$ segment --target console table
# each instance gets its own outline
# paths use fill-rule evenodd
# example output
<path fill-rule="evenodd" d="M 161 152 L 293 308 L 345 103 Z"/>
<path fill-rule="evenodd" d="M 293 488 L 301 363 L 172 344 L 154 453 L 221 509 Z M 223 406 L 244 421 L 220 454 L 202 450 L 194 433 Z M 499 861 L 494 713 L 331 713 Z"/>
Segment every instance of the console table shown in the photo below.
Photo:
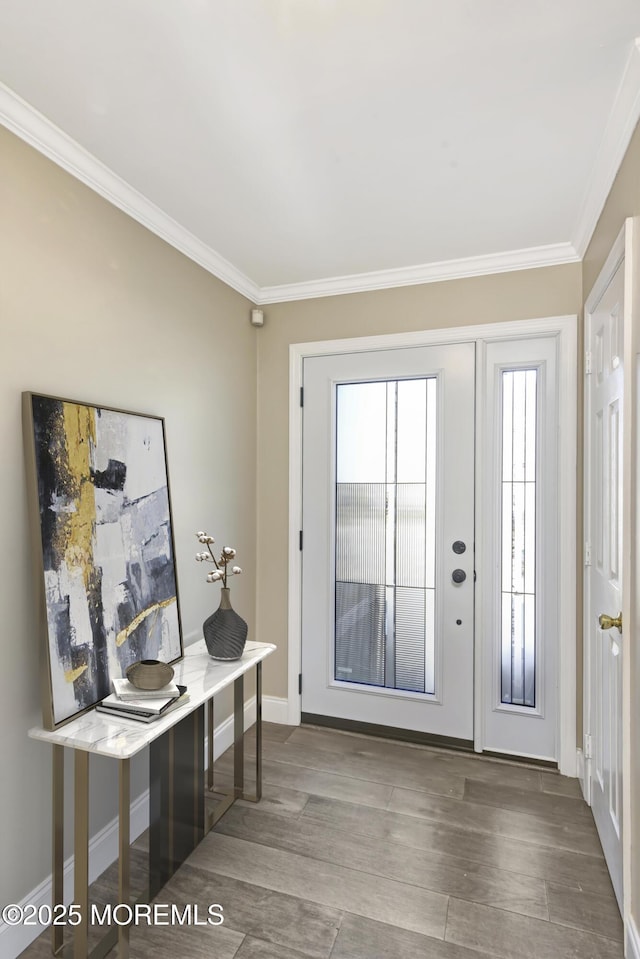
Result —
<path fill-rule="evenodd" d="M 153 897 L 237 797 L 258 801 L 261 796 L 261 738 L 262 661 L 277 648 L 271 644 L 248 642 L 240 660 L 224 663 L 211 659 L 202 640 L 186 648 L 184 658 L 174 665 L 174 681 L 188 687 L 189 700 L 158 720 L 148 724 L 91 711 L 52 731 L 37 727 L 28 731 L 30 737 L 53 745 L 52 782 L 53 808 L 53 908 L 63 905 L 64 749 L 74 750 L 74 903 L 80 906 L 81 920 L 73 929 L 73 959 L 88 959 L 89 880 L 88 861 L 89 827 L 89 758 L 91 753 L 119 761 L 119 902 L 130 904 L 130 759 L 144 748 L 150 746 L 150 775 L 149 898 Z M 218 801 L 213 809 L 206 811 L 204 795 L 214 793 L 213 762 L 214 696 L 234 684 L 234 779 L 232 791 Z M 256 795 L 248 796 L 244 790 L 244 675 L 256 668 Z M 92 959 L 103 957 L 118 941 L 118 959 L 129 959 L 129 925 L 111 929 L 91 952 Z M 65 953 L 64 926 L 52 926 L 52 951 L 56 956 Z M 207 779 L 205 791 L 204 758 L 205 710 L 208 724 Z"/>

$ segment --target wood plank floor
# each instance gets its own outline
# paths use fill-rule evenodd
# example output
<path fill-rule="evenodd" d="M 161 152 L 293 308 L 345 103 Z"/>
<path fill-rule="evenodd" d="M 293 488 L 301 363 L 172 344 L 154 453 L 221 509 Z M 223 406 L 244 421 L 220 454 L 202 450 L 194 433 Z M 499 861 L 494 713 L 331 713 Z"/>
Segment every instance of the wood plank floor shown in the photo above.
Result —
<path fill-rule="evenodd" d="M 220 821 L 161 892 L 159 902 L 198 905 L 201 916 L 212 902 L 224 906 L 223 926 L 139 928 L 131 931 L 131 959 L 170 959 L 419 959 L 623 959 L 622 925 L 590 811 L 581 798 L 577 782 L 539 769 L 311 727 L 293 728 L 264 724 L 263 800 L 257 805 L 239 801 Z M 215 763 L 221 786 L 229 784 L 233 761 L 229 753 Z M 113 901 L 115 874 L 96 883 L 95 896 Z M 23 953 L 23 959 L 41 959 L 49 953 L 42 938 Z M 255 753 L 252 731 L 245 738 L 247 757 Z"/>

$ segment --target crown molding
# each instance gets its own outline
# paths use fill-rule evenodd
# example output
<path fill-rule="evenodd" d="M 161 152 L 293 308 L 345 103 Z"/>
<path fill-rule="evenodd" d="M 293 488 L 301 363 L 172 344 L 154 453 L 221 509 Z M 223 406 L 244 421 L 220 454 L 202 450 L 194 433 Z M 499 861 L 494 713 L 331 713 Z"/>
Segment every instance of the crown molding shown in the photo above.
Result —
<path fill-rule="evenodd" d="M 260 288 L 258 305 L 297 300 L 338 295 L 437 282 L 576 262 L 580 259 L 571 243 L 561 243 L 498 253 L 392 269 Z"/>
<path fill-rule="evenodd" d="M 238 292 L 255 302 L 259 292 L 258 286 L 232 264 L 179 224 L 136 190 L 6 86 L 0 83 L 0 123 L 8 129 L 139 223 Z"/>
<path fill-rule="evenodd" d="M 579 220 L 574 234 L 573 245 L 580 259 L 584 257 L 612 186 L 640 117 L 640 38 L 636 38 L 632 46 L 593 165 Z"/>

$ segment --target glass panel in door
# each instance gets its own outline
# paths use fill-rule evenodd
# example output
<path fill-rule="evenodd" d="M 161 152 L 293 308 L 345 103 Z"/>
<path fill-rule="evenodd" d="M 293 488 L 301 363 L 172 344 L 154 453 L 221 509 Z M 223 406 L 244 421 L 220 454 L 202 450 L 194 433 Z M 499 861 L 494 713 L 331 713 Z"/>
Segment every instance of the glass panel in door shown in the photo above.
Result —
<path fill-rule="evenodd" d="M 433 376 L 411 379 L 337 384 L 336 389 L 335 644 L 335 680 L 428 694 L 435 693 L 435 555 L 437 379 Z"/>

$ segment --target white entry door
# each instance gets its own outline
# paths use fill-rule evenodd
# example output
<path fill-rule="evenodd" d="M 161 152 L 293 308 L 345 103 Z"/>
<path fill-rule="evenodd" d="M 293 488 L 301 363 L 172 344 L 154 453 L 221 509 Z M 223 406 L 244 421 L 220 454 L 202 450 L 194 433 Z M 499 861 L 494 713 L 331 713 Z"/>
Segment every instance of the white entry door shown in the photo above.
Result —
<path fill-rule="evenodd" d="M 590 563 L 587 567 L 587 591 L 586 626 L 590 672 L 590 711 L 587 750 L 591 749 L 591 802 L 595 820 L 618 901 L 622 905 L 622 681 L 625 632 L 601 617 L 618 618 L 622 609 L 622 510 L 623 388 L 624 384 L 623 333 L 624 258 L 606 286 L 586 313 L 586 345 L 591 357 L 591 373 L 588 378 L 586 433 L 588 441 L 587 486 L 589 492 L 586 539 L 590 547 Z"/>
<path fill-rule="evenodd" d="M 302 619 L 302 710 L 304 718 L 331 717 L 473 742 L 474 498 L 474 423 L 475 343 L 316 356 L 304 359 Z"/>

